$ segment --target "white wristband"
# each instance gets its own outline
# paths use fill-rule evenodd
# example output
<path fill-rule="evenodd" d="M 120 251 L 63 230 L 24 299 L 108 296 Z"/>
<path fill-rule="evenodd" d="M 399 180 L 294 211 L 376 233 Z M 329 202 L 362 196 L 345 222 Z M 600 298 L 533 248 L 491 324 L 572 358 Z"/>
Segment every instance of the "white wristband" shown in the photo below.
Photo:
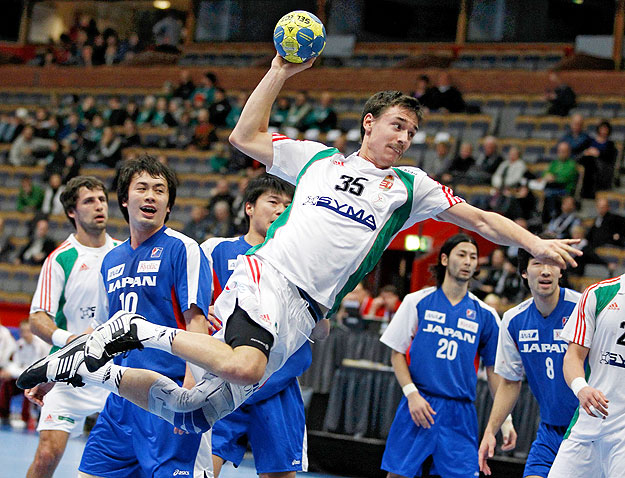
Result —
<path fill-rule="evenodd" d="M 512 416 L 513 415 L 509 414 L 504 421 L 504 425 L 506 423 L 512 423 L 513 419 L 512 420 Z"/>
<path fill-rule="evenodd" d="M 53 332 L 51 338 L 52 344 L 58 347 L 63 347 L 66 345 L 67 341 L 73 334 L 65 330 L 58 328 Z"/>
<path fill-rule="evenodd" d="M 410 383 L 408 384 L 401 388 L 403 393 L 407 398 L 411 393 L 415 392 L 419 391 L 418 390 L 414 383 Z"/>
<path fill-rule="evenodd" d="M 589 386 L 587 382 L 584 377 L 576 377 L 571 383 L 570 387 L 574 394 L 577 396 L 581 389 L 585 387 Z"/>

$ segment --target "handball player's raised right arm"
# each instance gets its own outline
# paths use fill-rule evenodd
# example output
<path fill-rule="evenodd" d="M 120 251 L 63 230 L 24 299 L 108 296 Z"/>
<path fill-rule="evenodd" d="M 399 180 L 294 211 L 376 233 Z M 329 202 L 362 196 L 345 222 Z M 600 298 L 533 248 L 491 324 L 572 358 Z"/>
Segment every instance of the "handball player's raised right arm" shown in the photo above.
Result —
<path fill-rule="evenodd" d="M 312 66 L 314 59 L 300 64 L 289 63 L 277 54 L 271 64 L 270 68 L 250 96 L 244 107 L 239 120 L 229 138 L 230 143 L 242 152 L 265 165 L 269 170 L 273 161 L 272 137 L 268 130 L 269 119 L 272 106 L 287 79 L 299 72 Z"/>

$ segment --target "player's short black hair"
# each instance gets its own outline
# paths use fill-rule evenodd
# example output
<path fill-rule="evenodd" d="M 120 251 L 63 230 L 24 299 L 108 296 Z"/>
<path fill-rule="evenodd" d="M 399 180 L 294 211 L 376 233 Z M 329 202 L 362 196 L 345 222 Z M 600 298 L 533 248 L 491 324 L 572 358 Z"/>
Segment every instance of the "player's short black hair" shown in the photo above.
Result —
<path fill-rule="evenodd" d="M 60 200 L 63 206 L 66 216 L 75 229 L 76 227 L 75 218 L 70 217 L 68 213 L 75 210 L 80 188 L 84 187 L 92 191 L 98 189 L 103 191 L 108 202 L 108 192 L 106 187 L 102 181 L 92 176 L 77 176 L 68 181 L 63 192 L 61 193 Z"/>
<path fill-rule="evenodd" d="M 479 247 L 475 238 L 465 233 L 459 233 L 446 240 L 439 251 L 437 264 L 431 266 L 431 273 L 433 274 L 436 281 L 436 286 L 441 288 L 445 277 L 447 267 L 441 264 L 441 258 L 444 253 L 448 258 L 451 252 L 458 244 L 466 242 L 473 244 L 476 248 L 479 257 Z M 475 274 L 477 274 L 477 269 Z"/>
<path fill-rule="evenodd" d="M 294 186 L 278 177 L 263 172 L 263 174 L 251 180 L 248 184 L 243 195 L 244 205 L 249 203 L 253 206 L 261 195 L 269 191 L 286 195 L 292 199 L 295 190 Z M 247 214 L 245 214 L 246 222 L 249 228 L 249 218 Z"/>
<path fill-rule="evenodd" d="M 522 282 L 527 290 L 529 291 L 529 285 L 527 279 L 523 277 L 523 273 L 527 272 L 529 261 L 533 256 L 527 251 L 525 249 L 519 248 L 517 255 L 518 268 L 518 272 L 521 277 Z M 543 232 L 537 236 L 543 239 L 554 239 L 557 237 L 554 233 L 548 232 Z"/>
<path fill-rule="evenodd" d="M 148 154 L 144 154 L 136 158 L 124 161 L 119 173 L 117 186 L 118 202 L 121 211 L 126 221 L 129 222 L 129 217 L 127 207 L 123 206 L 123 202 L 127 202 L 129 187 L 133 177 L 146 171 L 153 178 L 163 177 L 167 182 L 169 198 L 168 199 L 168 206 L 171 212 L 175 203 L 178 180 L 174 171 L 169 167 L 158 161 L 155 157 Z M 170 213 L 167 213 L 165 220 L 167 223 Z"/>
<path fill-rule="evenodd" d="M 376 118 L 383 114 L 388 108 L 395 106 L 399 106 L 414 112 L 418 120 L 421 120 L 423 113 L 423 108 L 417 99 L 411 96 L 406 95 L 399 91 L 388 90 L 378 92 L 371 96 L 367 101 L 363 109 L 360 121 L 361 140 L 365 135 L 365 130 L 363 124 L 365 116 L 370 113 Z"/>

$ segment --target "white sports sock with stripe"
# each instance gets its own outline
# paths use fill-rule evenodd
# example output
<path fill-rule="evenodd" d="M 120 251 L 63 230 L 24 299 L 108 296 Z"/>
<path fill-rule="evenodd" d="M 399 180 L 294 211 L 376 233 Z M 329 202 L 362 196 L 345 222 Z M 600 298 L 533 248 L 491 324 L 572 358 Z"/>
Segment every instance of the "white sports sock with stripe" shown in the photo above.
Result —
<path fill-rule="evenodd" d="M 89 372 L 83 362 L 77 370 L 77 374 L 81 376 L 85 384 L 98 386 L 116 394 L 119 395 L 119 387 L 123 375 L 128 368 L 126 367 L 117 365 L 111 362 L 111 363 L 106 364 L 95 372 Z"/>

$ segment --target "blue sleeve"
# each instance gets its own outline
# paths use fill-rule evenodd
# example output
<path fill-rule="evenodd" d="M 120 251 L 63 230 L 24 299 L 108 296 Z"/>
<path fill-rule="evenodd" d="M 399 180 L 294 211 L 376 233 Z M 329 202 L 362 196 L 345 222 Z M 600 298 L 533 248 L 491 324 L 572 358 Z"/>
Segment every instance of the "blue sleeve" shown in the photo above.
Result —
<path fill-rule="evenodd" d="M 487 367 L 494 366 L 496 361 L 496 357 L 498 338 L 499 325 L 496 318 L 489 312 L 485 310 L 482 310 L 484 321 L 483 333 L 480 336 L 480 348 L 479 352 L 485 366 Z"/>

